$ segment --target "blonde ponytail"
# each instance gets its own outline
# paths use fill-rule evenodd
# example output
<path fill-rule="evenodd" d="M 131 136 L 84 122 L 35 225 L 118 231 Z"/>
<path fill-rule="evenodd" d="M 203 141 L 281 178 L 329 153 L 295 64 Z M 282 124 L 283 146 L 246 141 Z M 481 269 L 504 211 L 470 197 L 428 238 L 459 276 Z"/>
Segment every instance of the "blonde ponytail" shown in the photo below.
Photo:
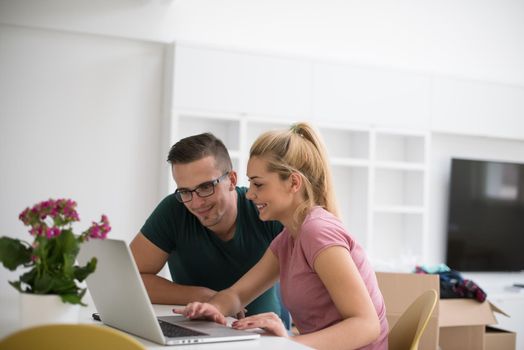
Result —
<path fill-rule="evenodd" d="M 330 168 L 325 147 L 318 133 L 307 123 L 301 122 L 293 125 L 287 130 L 275 131 L 269 131 L 259 136 L 250 149 L 250 157 L 256 156 L 265 159 L 268 163 L 268 170 L 279 174 L 281 180 L 286 180 L 293 172 L 298 174 L 303 178 L 305 201 L 295 210 L 294 221 L 298 227 L 312 207 L 317 205 L 338 216 L 338 210 L 334 193 Z"/>

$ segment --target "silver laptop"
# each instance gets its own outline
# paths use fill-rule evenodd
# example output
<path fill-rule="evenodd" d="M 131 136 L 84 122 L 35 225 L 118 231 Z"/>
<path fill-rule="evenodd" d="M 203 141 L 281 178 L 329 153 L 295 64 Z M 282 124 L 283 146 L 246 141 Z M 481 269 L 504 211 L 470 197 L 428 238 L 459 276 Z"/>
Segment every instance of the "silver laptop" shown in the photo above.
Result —
<path fill-rule="evenodd" d="M 104 324 L 158 343 L 168 345 L 176 345 L 256 339 L 260 334 L 237 330 L 210 321 L 190 320 L 180 315 L 156 317 L 138 270 L 128 246 L 124 241 L 107 239 L 103 240 L 93 239 L 82 244 L 77 260 L 83 265 L 93 257 L 97 257 L 98 261 L 96 271 L 86 279 L 87 285 L 101 319 Z"/>

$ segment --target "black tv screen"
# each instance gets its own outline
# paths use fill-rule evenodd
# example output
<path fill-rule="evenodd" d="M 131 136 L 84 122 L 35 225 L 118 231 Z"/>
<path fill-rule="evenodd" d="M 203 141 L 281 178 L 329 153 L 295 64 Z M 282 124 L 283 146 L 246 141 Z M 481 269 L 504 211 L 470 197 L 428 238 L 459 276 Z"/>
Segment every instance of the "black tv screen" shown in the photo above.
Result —
<path fill-rule="evenodd" d="M 450 268 L 461 271 L 524 271 L 524 164 L 501 162 L 460 159 L 452 159 L 450 184 L 446 262 Z"/>

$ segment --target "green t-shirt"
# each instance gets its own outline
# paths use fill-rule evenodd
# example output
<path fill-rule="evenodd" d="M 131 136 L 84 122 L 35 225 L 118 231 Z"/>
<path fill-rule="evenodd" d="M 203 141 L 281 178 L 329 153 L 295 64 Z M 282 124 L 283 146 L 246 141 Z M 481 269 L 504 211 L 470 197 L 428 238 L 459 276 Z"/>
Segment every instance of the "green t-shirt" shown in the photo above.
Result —
<path fill-rule="evenodd" d="M 177 201 L 173 193 L 163 199 L 146 221 L 141 231 L 151 242 L 170 255 L 168 261 L 169 267 L 173 281 L 180 284 L 202 286 L 218 291 L 229 287 L 247 272 L 263 255 L 271 242 L 283 228 L 280 223 L 273 221 L 264 222 L 259 219 L 258 212 L 254 204 L 246 198 L 247 189 L 243 187 L 236 187 L 238 196 L 236 229 L 233 239 L 226 242 L 222 241 L 212 232 L 201 224 L 197 218 L 187 210 L 183 204 Z M 272 311 L 280 315 L 281 311 L 275 288 L 273 287 L 247 306 L 248 315 Z"/>

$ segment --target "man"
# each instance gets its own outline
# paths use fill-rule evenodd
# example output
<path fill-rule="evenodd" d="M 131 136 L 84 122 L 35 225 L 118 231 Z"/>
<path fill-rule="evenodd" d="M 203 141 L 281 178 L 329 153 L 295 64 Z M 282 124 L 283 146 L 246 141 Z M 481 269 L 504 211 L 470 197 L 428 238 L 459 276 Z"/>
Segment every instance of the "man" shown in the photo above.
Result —
<path fill-rule="evenodd" d="M 261 258 L 271 241 L 283 228 L 278 222 L 264 222 L 259 219 L 255 205 L 245 197 L 246 188 L 236 186 L 237 176 L 226 148 L 222 142 L 209 132 L 181 139 L 171 149 L 167 158 L 172 167 L 172 175 L 178 187 L 174 194 L 169 195 L 157 206 L 131 244 L 132 251 L 151 301 L 160 304 L 186 304 L 193 301 L 207 301 L 218 291 L 231 286 Z M 271 311 L 280 314 L 280 302 L 274 287 L 247 306 L 247 315 Z M 173 282 L 156 275 L 167 261 Z"/>

